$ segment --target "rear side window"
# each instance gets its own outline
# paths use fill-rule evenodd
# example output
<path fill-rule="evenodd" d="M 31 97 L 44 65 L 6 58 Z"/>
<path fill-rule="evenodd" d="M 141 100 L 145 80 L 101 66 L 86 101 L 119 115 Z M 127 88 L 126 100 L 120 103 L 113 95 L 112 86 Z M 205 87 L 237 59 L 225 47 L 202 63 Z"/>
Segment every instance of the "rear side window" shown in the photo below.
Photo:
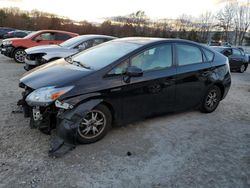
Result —
<path fill-rule="evenodd" d="M 56 33 L 56 35 L 55 40 L 62 41 L 63 41 L 67 40 L 71 38 L 72 37 L 67 34 L 63 33 Z"/>
<path fill-rule="evenodd" d="M 165 45 L 160 45 L 147 50 L 137 55 L 131 59 L 131 66 L 135 66 L 143 70 L 144 71 L 158 70 L 167 68 L 172 66 L 172 45 L 170 44 L 163 44 Z"/>
<path fill-rule="evenodd" d="M 203 62 L 203 56 L 201 50 L 199 48 L 192 45 L 184 44 L 176 44 L 176 48 L 178 60 L 178 64 L 181 65 L 188 65 L 192 64 L 201 63 Z"/>
<path fill-rule="evenodd" d="M 213 61 L 214 55 L 214 53 L 204 48 L 203 49 L 203 50 L 207 59 L 208 63 L 209 62 Z"/>

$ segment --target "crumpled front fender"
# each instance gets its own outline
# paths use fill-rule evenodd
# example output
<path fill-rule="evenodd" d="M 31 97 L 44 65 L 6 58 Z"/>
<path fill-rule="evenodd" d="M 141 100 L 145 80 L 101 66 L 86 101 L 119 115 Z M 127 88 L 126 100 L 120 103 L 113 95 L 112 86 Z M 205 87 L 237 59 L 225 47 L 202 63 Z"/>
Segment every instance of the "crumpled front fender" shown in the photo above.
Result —
<path fill-rule="evenodd" d="M 79 125 L 84 114 L 91 110 L 95 107 L 102 102 L 102 99 L 93 99 L 95 100 L 90 100 L 86 102 L 79 105 L 71 110 L 66 111 L 62 113 L 57 116 L 57 123 L 56 134 L 51 140 L 51 147 L 49 153 L 50 156 L 60 157 L 75 147 L 77 143 L 77 138 L 76 140 L 77 135 L 77 131 L 78 125 Z"/>

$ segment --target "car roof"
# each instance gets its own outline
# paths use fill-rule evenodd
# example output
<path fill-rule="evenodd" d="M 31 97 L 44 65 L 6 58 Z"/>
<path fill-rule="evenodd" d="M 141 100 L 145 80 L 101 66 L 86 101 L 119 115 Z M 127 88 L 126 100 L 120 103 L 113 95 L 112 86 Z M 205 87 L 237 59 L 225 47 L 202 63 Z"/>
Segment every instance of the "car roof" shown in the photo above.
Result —
<path fill-rule="evenodd" d="M 187 42 L 192 44 L 196 44 L 197 45 L 198 43 L 188 40 L 172 38 L 161 38 L 145 37 L 125 37 L 127 38 L 123 38 L 114 40 L 112 41 L 118 41 L 132 43 L 141 45 L 145 45 L 159 42 L 163 41 L 176 42 Z"/>
<path fill-rule="evenodd" d="M 102 35 L 90 34 L 86 34 L 88 35 L 83 35 L 75 36 L 80 39 L 82 38 L 87 39 L 101 38 L 105 38 L 114 39 L 118 37 L 115 37 L 106 35 Z"/>
<path fill-rule="evenodd" d="M 209 46 L 212 48 L 223 49 L 221 50 L 226 49 L 230 49 L 234 47 L 219 46 Z"/>
<path fill-rule="evenodd" d="M 71 34 L 75 35 L 79 35 L 79 34 L 71 32 L 59 30 L 39 30 L 36 32 L 54 32 L 63 33 L 67 34 L 65 33 L 70 34 L 73 35 Z"/>

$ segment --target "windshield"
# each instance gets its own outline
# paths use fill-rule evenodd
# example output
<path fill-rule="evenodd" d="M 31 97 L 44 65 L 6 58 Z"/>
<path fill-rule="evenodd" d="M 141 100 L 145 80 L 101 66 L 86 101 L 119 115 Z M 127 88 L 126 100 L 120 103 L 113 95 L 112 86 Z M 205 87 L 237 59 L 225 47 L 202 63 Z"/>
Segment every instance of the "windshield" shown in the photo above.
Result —
<path fill-rule="evenodd" d="M 71 47 L 72 46 L 76 45 L 80 42 L 84 40 L 84 38 L 87 38 L 82 36 L 78 36 L 76 37 L 75 37 L 65 41 L 66 42 L 61 43 L 60 46 L 67 48 Z"/>
<path fill-rule="evenodd" d="M 37 34 L 38 32 L 39 34 L 38 30 L 37 32 L 32 32 L 30 33 L 26 36 L 23 38 L 31 38 Z"/>
<path fill-rule="evenodd" d="M 140 44 L 128 43 L 116 41 L 112 41 L 110 42 L 104 43 L 95 47 L 77 54 L 76 55 L 72 57 L 72 61 L 78 62 L 85 66 L 85 67 L 89 67 L 94 70 L 98 70 L 110 64 L 129 53 L 138 48 L 142 46 Z"/>

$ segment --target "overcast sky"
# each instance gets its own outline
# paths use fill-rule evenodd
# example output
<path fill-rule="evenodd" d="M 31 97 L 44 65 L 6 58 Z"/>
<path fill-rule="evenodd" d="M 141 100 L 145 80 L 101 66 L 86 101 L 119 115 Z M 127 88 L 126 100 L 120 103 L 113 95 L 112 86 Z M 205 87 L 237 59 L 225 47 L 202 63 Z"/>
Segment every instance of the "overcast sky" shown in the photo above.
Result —
<path fill-rule="evenodd" d="M 186 14 L 190 15 L 197 16 L 206 11 L 210 11 L 214 12 L 218 10 L 226 0 L 0 0 L 0 7 L 18 7 L 22 9 L 27 10 L 38 9 L 38 10 L 52 13 L 68 17 L 75 20 L 101 21 L 101 18 L 120 15 L 126 15 L 136 11 L 141 10 L 145 11 L 148 16 L 154 19 L 157 18 L 175 18 L 182 14 Z M 242 1 L 248 1 L 246 0 L 239 0 Z"/>

